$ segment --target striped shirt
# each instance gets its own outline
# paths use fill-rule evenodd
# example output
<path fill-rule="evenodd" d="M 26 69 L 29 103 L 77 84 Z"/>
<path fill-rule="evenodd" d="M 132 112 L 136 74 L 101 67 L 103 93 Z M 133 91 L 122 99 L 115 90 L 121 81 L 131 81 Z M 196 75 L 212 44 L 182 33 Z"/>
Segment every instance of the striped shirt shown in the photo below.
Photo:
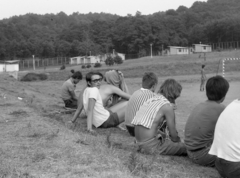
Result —
<path fill-rule="evenodd" d="M 143 104 L 143 103 L 154 96 L 158 95 L 154 93 L 151 90 L 142 88 L 133 93 L 128 102 L 128 104 L 126 108 L 125 115 L 125 124 L 126 124 L 130 125 L 132 121 L 136 114 L 136 113 Z"/>
<path fill-rule="evenodd" d="M 155 96 L 146 101 L 140 108 L 133 120 L 131 124 L 136 125 L 141 125 L 149 129 L 152 127 L 152 124 L 155 118 L 157 113 L 162 106 L 169 103 L 170 105 L 170 102 L 162 95 L 159 95 Z"/>

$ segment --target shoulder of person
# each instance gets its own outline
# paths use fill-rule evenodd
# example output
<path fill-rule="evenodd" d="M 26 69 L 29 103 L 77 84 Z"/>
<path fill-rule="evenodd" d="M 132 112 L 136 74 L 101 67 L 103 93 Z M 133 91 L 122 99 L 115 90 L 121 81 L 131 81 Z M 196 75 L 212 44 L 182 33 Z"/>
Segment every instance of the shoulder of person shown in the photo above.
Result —
<path fill-rule="evenodd" d="M 161 109 L 162 111 L 167 112 L 174 112 L 173 107 L 172 108 L 171 103 L 167 103 L 165 104 L 161 107 Z"/>
<path fill-rule="evenodd" d="M 98 92 L 100 90 L 96 87 L 87 87 L 85 90 L 85 91 L 90 92 Z"/>

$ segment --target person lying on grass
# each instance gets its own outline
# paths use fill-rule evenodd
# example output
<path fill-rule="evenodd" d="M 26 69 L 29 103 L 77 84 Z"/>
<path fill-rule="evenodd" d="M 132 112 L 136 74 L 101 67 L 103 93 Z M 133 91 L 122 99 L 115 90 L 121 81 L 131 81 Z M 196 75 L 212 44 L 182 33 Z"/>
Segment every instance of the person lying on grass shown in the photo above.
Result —
<path fill-rule="evenodd" d="M 208 100 L 205 101 L 197 105 L 192 111 L 189 116 L 185 126 L 185 143 L 187 150 L 188 155 L 191 160 L 195 163 L 204 166 L 208 166 L 213 167 L 215 164 L 216 156 L 208 154 L 213 141 L 215 126 L 220 115 L 225 108 L 225 106 L 221 104 L 224 100 L 229 88 L 229 82 L 221 76 L 215 76 L 208 79 L 206 85 L 206 93 Z"/>
<path fill-rule="evenodd" d="M 80 71 L 76 71 L 78 72 L 73 73 L 71 77 L 72 78 L 70 78 L 64 82 L 61 88 L 61 97 L 65 104 L 65 107 L 68 108 L 76 109 L 77 107 L 78 100 L 76 95 L 75 92 L 76 86 L 79 81 L 82 80 L 82 73 Z"/>
<path fill-rule="evenodd" d="M 217 156 L 215 163 L 215 166 L 221 176 L 225 178 L 225 177 L 232 178 L 239 178 L 240 176 L 240 137 L 239 139 L 240 133 L 240 99 L 236 99 L 229 104 L 220 115 L 216 124 L 214 135 L 213 143 L 209 152 L 209 154 Z"/>
<path fill-rule="evenodd" d="M 101 85 L 102 79 L 103 79 L 103 75 L 101 73 L 97 72 L 89 72 L 86 76 L 86 78 L 87 86 L 79 96 L 79 104 L 77 110 L 74 115 L 71 123 L 75 123 L 77 119 L 83 108 L 84 108 L 85 111 L 87 115 L 87 130 L 91 132 L 93 132 L 92 125 L 94 125 L 97 129 L 98 127 L 103 128 L 116 127 L 121 123 L 124 121 L 125 110 L 126 104 L 127 106 L 127 101 L 130 97 L 130 95 L 124 92 L 118 88 L 112 85 Z M 104 108 L 104 104 L 102 104 L 110 98 L 113 94 L 116 94 L 125 99 L 123 99 L 113 106 L 109 108 Z M 101 94 L 100 92 L 101 89 Z"/>
<path fill-rule="evenodd" d="M 154 96 L 146 101 L 140 108 L 137 112 L 131 124 L 133 124 L 135 128 L 135 133 L 136 143 L 138 147 L 140 152 L 152 154 L 173 155 L 179 155 L 185 156 L 187 155 L 186 148 L 184 144 L 181 140 L 176 129 L 175 114 L 174 109 L 172 105 L 168 99 L 162 94 L 164 92 L 170 100 L 175 103 L 175 101 L 180 95 L 182 88 L 180 84 L 173 79 L 167 79 L 161 86 L 158 92 L 158 95 Z"/>

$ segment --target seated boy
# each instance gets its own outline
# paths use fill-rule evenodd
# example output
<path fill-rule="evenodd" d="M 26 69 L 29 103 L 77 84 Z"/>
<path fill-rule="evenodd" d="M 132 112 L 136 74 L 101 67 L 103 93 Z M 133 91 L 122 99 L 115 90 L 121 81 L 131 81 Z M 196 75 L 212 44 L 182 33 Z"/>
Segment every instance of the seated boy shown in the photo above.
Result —
<path fill-rule="evenodd" d="M 214 138 L 209 154 L 217 156 L 215 163 L 215 166 L 218 171 L 222 177 L 236 178 L 240 178 L 240 137 L 239 139 L 240 133 L 240 100 L 236 99 L 226 107 L 224 111 L 223 111 L 218 119 L 215 129 L 214 136 Z"/>
<path fill-rule="evenodd" d="M 122 100 L 122 101 L 107 109 L 105 108 L 103 103 L 108 100 L 108 97 L 113 94 L 117 94 L 122 97 L 128 100 L 130 96 L 122 91 L 118 88 L 112 85 L 105 85 L 103 86 L 104 94 L 102 90 L 102 96 L 101 96 L 100 92 L 99 90 L 101 86 L 101 82 L 103 78 L 102 74 L 98 72 L 89 72 L 86 76 L 87 88 L 85 88 L 83 92 L 80 95 L 78 104 L 79 104 L 78 108 L 74 115 L 72 123 L 73 122 L 75 122 L 78 116 L 81 112 L 84 107 L 84 109 L 87 115 L 87 127 L 88 131 L 92 132 L 92 126 L 104 128 L 115 127 L 117 126 L 124 121 L 125 110 L 126 104 L 127 106 L 127 101 Z M 104 101 L 102 97 L 103 96 L 105 98 Z"/>
<path fill-rule="evenodd" d="M 188 154 L 191 160 L 195 163 L 205 166 L 214 166 L 214 164 L 216 157 L 208 154 L 213 140 L 215 126 L 219 116 L 225 108 L 225 106 L 221 104 L 224 100 L 226 95 L 229 88 L 229 84 L 226 79 L 221 76 L 216 76 L 209 78 L 206 84 L 206 93 L 208 100 L 197 105 L 191 112 L 186 124 L 185 129 L 185 142 Z"/>
<path fill-rule="evenodd" d="M 182 88 L 180 84 L 173 79 L 167 79 L 160 88 L 158 95 L 154 96 L 146 101 L 140 108 L 137 112 L 132 122 L 135 127 L 135 134 L 136 142 L 138 146 L 140 151 L 151 154 L 174 155 L 186 155 L 186 149 L 184 143 L 181 142 L 180 138 L 176 129 L 175 116 L 174 110 L 168 99 L 161 94 L 167 89 L 168 97 L 175 101 L 180 95 Z M 167 129 L 160 128 L 163 131 L 168 130 L 167 132 L 163 133 L 158 129 L 166 122 Z"/>
<path fill-rule="evenodd" d="M 156 96 L 156 93 L 154 93 L 156 87 L 158 83 L 158 79 L 156 75 L 154 73 L 150 72 L 146 72 L 143 77 L 142 80 L 142 88 L 134 92 L 130 98 L 126 108 L 125 115 L 125 124 L 127 129 L 130 134 L 130 135 L 134 136 L 134 127 L 131 123 L 136 114 L 136 113 L 143 104 L 146 101 L 154 96 Z"/>
<path fill-rule="evenodd" d="M 76 84 L 79 83 L 80 80 L 82 80 L 82 76 L 81 72 L 77 71 L 79 72 L 72 73 L 74 74 L 68 80 L 64 82 L 61 88 L 61 96 L 65 104 L 65 107 L 70 108 L 76 109 L 77 107 L 77 102 L 78 100 L 74 91 L 76 87 Z"/>

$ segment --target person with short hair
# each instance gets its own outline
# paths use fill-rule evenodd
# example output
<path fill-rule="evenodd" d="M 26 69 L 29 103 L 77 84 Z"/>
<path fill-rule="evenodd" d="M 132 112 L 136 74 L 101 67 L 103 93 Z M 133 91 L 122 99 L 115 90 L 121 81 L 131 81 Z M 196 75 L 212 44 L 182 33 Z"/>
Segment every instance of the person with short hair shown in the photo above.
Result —
<path fill-rule="evenodd" d="M 232 178 L 239 178 L 240 176 L 240 121 L 240 99 L 236 99 L 229 104 L 221 114 L 218 119 L 215 129 L 213 142 L 211 148 L 209 152 L 210 155 L 214 155 L 217 157 L 215 162 L 215 166 L 221 176 L 225 178 L 225 177 Z"/>
<path fill-rule="evenodd" d="M 141 88 L 133 93 L 130 98 L 127 105 L 125 113 L 125 125 L 128 131 L 131 136 L 134 136 L 134 127 L 131 123 L 136 114 L 136 113 L 143 104 L 146 101 L 154 96 L 156 96 L 156 93 L 154 93 L 155 89 L 156 88 L 158 83 L 158 79 L 155 73 L 151 72 L 145 72 L 142 78 L 142 88 Z"/>
<path fill-rule="evenodd" d="M 215 126 L 220 115 L 225 108 L 225 106 L 221 104 L 224 100 L 229 88 L 229 82 L 221 76 L 215 76 L 210 78 L 209 78 L 206 84 L 206 93 L 208 100 L 197 105 L 192 111 L 186 123 L 185 130 L 185 143 L 189 157 L 194 163 L 199 164 L 203 166 L 209 166 L 213 167 L 216 159 L 216 156 L 208 154 L 213 141 Z"/>
<path fill-rule="evenodd" d="M 173 108 L 168 99 L 164 96 L 162 92 L 167 92 L 169 98 L 171 98 L 174 102 L 180 95 L 182 88 L 178 82 L 173 79 L 167 79 L 161 86 L 158 95 L 154 96 L 146 101 L 139 109 L 136 114 L 136 115 L 131 123 L 135 128 L 135 133 L 136 143 L 138 147 L 140 152 L 151 154 L 174 155 L 182 156 L 186 156 L 186 149 L 184 144 L 181 140 L 179 136 L 176 128 L 175 113 Z M 163 132 L 159 128 L 167 132 Z M 166 128 L 162 128 L 163 127 L 164 124 Z"/>
<path fill-rule="evenodd" d="M 87 130 L 91 132 L 93 132 L 92 125 L 93 125 L 97 128 L 103 128 L 116 127 L 121 123 L 124 121 L 125 112 L 125 108 L 127 104 L 127 100 L 131 97 L 118 88 L 112 85 L 103 85 L 102 91 L 103 89 L 104 91 L 104 96 L 105 100 L 104 101 L 103 99 L 100 92 L 101 83 L 103 78 L 103 75 L 99 72 L 89 72 L 86 76 L 86 78 L 87 86 L 79 96 L 79 105 L 77 111 L 76 111 L 72 120 L 72 123 L 74 123 L 81 112 L 84 107 L 84 109 L 87 115 Z M 107 98 L 111 96 L 112 94 L 116 94 L 126 99 L 119 102 L 113 106 L 109 108 L 104 108 L 104 103 Z"/>
<path fill-rule="evenodd" d="M 73 73 L 71 77 L 63 83 L 63 84 L 61 88 L 61 97 L 63 100 L 65 104 L 65 107 L 68 108 L 76 109 L 77 107 L 77 101 L 78 101 L 77 97 L 75 93 L 76 86 L 79 81 L 82 80 L 82 73 L 80 71 L 76 71 L 78 72 Z"/>

